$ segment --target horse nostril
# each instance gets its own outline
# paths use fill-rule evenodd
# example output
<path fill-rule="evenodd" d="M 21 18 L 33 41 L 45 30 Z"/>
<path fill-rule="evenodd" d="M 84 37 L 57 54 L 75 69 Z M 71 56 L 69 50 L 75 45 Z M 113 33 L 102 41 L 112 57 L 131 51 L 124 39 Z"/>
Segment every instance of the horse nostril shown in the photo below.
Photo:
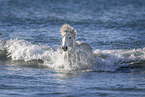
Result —
<path fill-rule="evenodd" d="M 65 51 L 67 51 L 68 47 L 66 46 L 62 46 L 62 49 Z"/>

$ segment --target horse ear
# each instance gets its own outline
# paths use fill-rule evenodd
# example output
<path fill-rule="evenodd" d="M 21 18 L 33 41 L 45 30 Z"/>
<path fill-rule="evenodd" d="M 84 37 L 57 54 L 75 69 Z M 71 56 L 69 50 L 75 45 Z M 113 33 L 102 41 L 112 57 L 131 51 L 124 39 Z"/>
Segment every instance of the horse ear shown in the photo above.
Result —
<path fill-rule="evenodd" d="M 73 28 L 74 37 L 76 38 L 77 35 L 77 31 Z"/>

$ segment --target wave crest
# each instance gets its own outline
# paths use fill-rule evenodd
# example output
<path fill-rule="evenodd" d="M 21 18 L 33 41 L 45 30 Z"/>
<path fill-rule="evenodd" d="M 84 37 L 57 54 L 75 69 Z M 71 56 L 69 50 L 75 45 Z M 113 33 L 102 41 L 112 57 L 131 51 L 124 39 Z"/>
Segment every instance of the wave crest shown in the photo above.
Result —
<path fill-rule="evenodd" d="M 30 42 L 23 40 L 14 39 L 10 39 L 9 41 L 8 39 L 4 45 L 4 42 L 0 42 L 1 47 L 1 51 L 3 51 L 5 54 L 7 51 L 7 57 L 11 57 L 12 60 L 21 60 L 25 61 L 42 60 L 43 62 L 43 64 L 41 62 L 41 64 L 46 66 L 49 68 L 51 68 L 57 70 L 79 70 L 85 67 L 85 61 L 83 61 L 84 65 L 82 66 L 77 65 L 79 64 L 74 64 L 70 66 L 68 62 L 64 59 L 63 55 L 63 51 L 59 48 L 58 48 L 55 50 L 49 47 L 48 45 L 34 44 Z M 100 50 L 98 49 L 94 50 L 95 60 L 93 68 L 93 70 L 98 71 L 114 71 L 123 66 L 127 66 L 131 63 L 134 62 L 141 61 L 145 60 L 145 48 L 141 48 L 143 49 L 121 50 Z M 6 52 L 4 52 L 4 49 L 6 49 Z M 1 56 L 2 54 L 0 52 L 0 54 Z M 91 68 L 87 68 L 85 69 L 89 69 Z"/>

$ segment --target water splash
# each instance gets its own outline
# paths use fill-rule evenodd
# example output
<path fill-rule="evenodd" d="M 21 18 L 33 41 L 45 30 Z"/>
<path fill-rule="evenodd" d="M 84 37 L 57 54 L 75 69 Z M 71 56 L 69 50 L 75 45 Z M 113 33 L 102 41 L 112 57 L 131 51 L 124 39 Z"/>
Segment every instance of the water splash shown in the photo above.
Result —
<path fill-rule="evenodd" d="M 85 62 L 84 58 L 80 61 L 85 64 L 81 65 L 79 65 L 74 63 L 73 65 L 70 65 L 68 60 L 64 59 L 64 55 L 63 51 L 59 48 L 58 48 L 55 50 L 48 46 L 49 45 L 34 44 L 30 42 L 23 40 L 14 39 L 10 39 L 9 41 L 8 39 L 3 47 L 7 50 L 8 57 L 9 57 L 13 60 L 34 61 L 32 60 L 42 60 L 43 62 L 43 64 L 41 62 L 41 66 L 42 65 L 48 66 L 46 67 L 56 70 L 66 71 L 79 70 L 86 69 L 86 70 L 90 69 L 86 62 Z M 95 60 L 94 64 L 92 69 L 96 71 L 115 71 L 119 68 L 125 65 L 121 65 L 123 64 L 127 65 L 133 62 L 141 61 L 145 60 L 145 48 L 141 48 L 143 49 L 121 50 L 98 50 L 100 49 L 94 50 Z"/>
<path fill-rule="evenodd" d="M 13 61 L 14 60 L 22 60 L 26 61 L 35 60 L 33 59 L 37 60 L 42 58 L 40 57 L 43 52 L 42 48 L 40 46 L 33 44 L 30 43 L 26 41 L 22 40 L 14 39 L 15 40 L 10 39 L 12 40 L 8 40 L 6 43 L 5 48 L 7 48 L 8 56 L 9 57 L 11 57 Z"/>
<path fill-rule="evenodd" d="M 6 51 L 4 47 L 4 40 L 0 39 L 0 59 L 4 59 L 6 56 Z"/>
<path fill-rule="evenodd" d="M 94 51 L 94 55 L 96 56 L 95 60 L 96 64 L 95 63 L 94 69 L 98 71 L 114 71 L 119 68 L 126 65 L 127 67 L 130 63 L 134 62 L 141 61 L 145 60 L 145 48 L 143 48 L 141 49 L 125 50 L 98 50 L 98 49 Z"/>

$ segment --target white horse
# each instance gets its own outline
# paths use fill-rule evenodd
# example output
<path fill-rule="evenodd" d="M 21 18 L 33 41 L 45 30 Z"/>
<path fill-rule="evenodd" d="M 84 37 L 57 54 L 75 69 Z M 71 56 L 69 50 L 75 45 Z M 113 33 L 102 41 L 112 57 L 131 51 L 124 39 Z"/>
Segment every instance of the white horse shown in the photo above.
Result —
<path fill-rule="evenodd" d="M 72 69 L 81 69 L 92 68 L 92 67 L 94 63 L 94 57 L 92 49 L 89 45 L 89 44 L 83 42 L 77 41 L 75 41 L 76 35 L 77 35 L 77 31 L 72 27 L 67 24 L 65 24 L 60 28 L 61 32 L 60 30 L 62 37 L 62 48 L 64 55 L 64 60 L 66 60 L 70 63 L 68 64 L 74 68 Z"/>

